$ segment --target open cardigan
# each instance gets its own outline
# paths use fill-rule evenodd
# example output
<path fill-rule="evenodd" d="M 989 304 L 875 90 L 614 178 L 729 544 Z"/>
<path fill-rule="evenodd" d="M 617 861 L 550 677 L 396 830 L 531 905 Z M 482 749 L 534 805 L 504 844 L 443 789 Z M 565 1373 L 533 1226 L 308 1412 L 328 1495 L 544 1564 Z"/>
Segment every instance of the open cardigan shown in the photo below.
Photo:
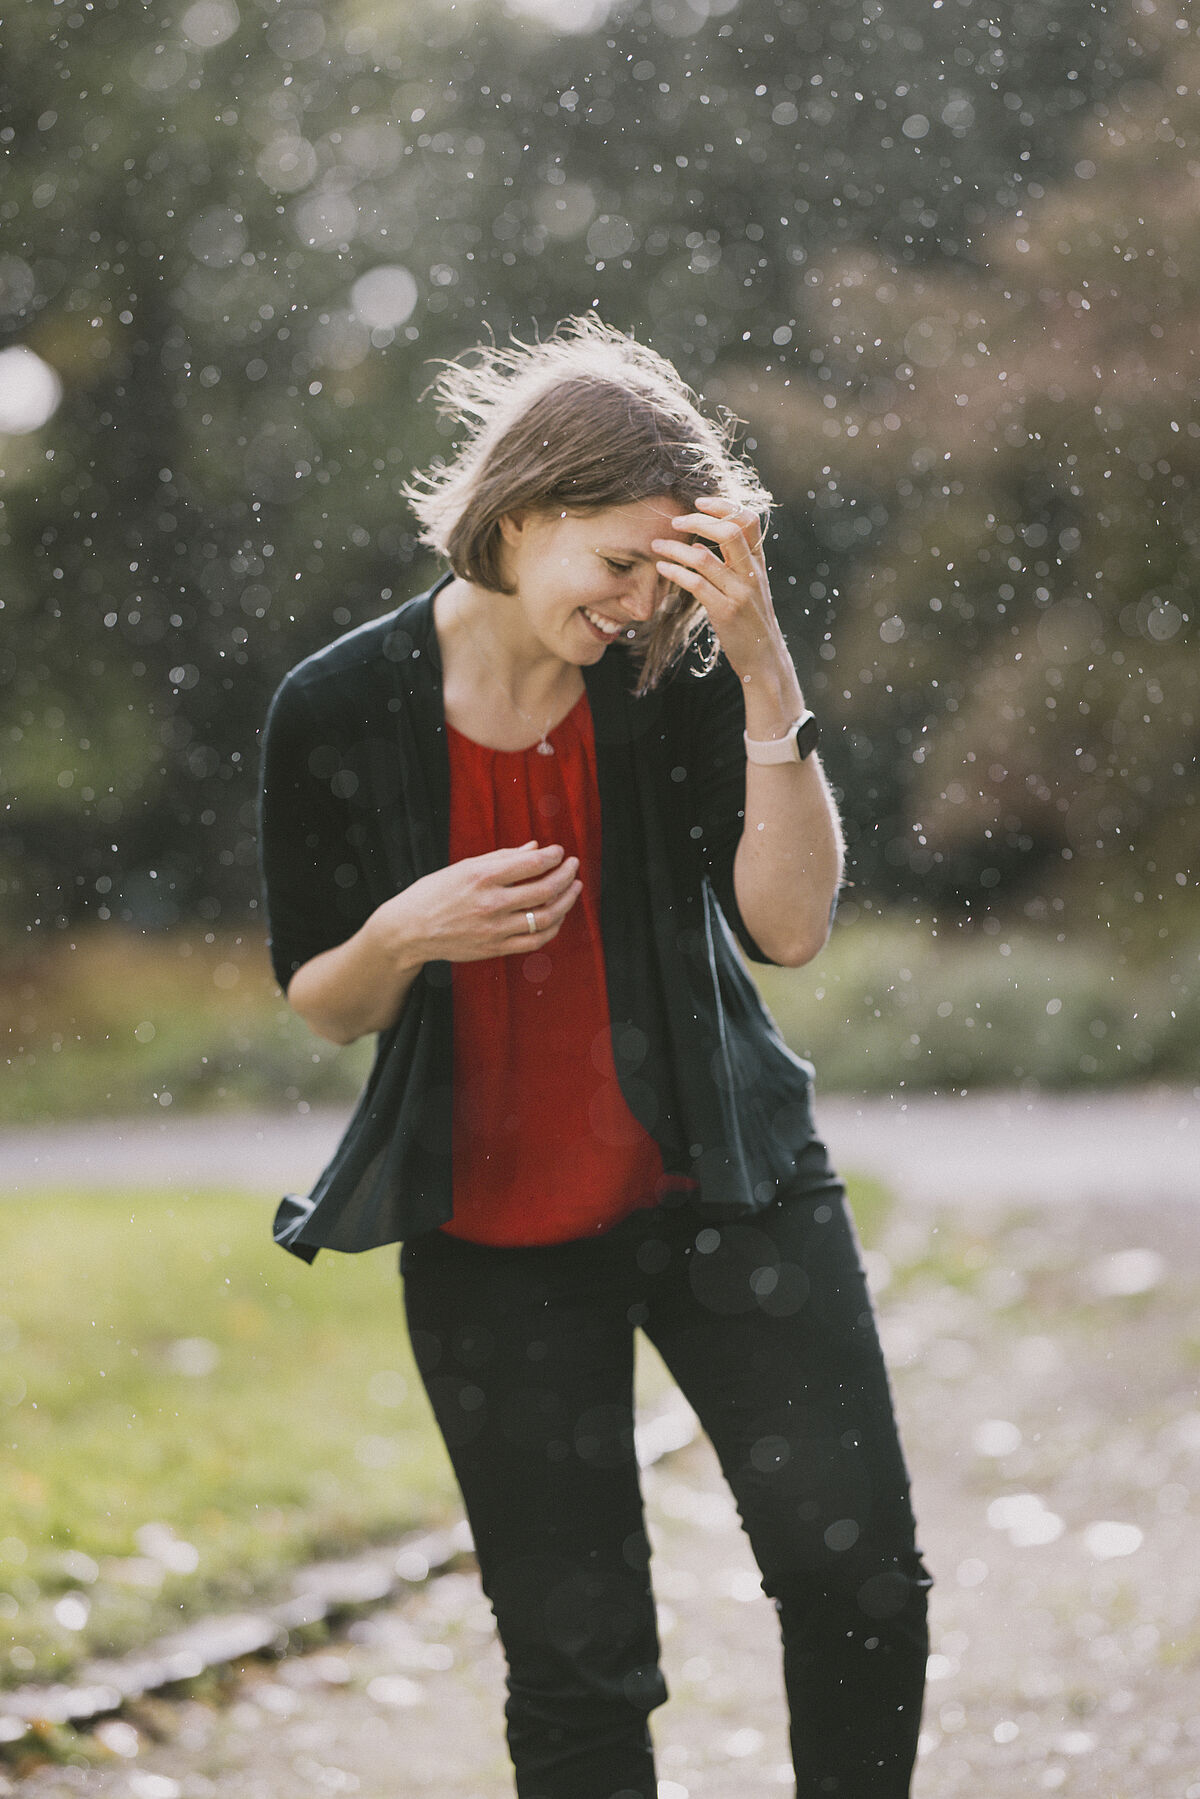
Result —
<path fill-rule="evenodd" d="M 766 960 L 740 920 L 732 869 L 745 811 L 744 709 L 738 680 L 723 659 L 702 677 L 693 658 L 650 695 L 635 697 L 631 657 L 616 645 L 583 672 L 595 735 L 601 810 L 601 926 L 616 1069 L 628 1106 L 661 1148 L 665 1172 L 694 1178 L 698 1210 L 715 1219 L 751 1214 L 771 1203 L 812 1135 L 811 1066 L 788 1050 L 737 953 L 734 934 L 752 959 Z M 436 587 L 327 646 L 289 672 L 273 699 L 264 732 L 260 843 L 273 966 L 282 987 L 305 961 L 347 939 L 392 894 L 447 863 L 450 796 L 440 657 L 431 605 Z M 275 1218 L 275 1241 L 309 1262 L 323 1248 L 358 1252 L 434 1229 L 452 1218 L 452 995 L 449 963 L 425 964 L 395 1024 L 380 1034 L 370 1076 L 337 1150 L 309 1196 L 286 1196 Z"/>

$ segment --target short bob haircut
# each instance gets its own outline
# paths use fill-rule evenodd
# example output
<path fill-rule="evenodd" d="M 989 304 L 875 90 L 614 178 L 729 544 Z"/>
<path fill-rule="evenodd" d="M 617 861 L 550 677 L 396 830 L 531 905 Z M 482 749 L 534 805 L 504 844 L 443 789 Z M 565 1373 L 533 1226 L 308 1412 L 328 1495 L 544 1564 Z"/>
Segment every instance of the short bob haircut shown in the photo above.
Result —
<path fill-rule="evenodd" d="M 700 496 L 717 494 L 757 513 L 763 525 L 773 502 L 754 470 L 734 449 L 737 420 L 724 412 L 716 424 L 701 414 L 697 399 L 669 361 L 591 314 L 566 319 L 548 338 L 531 344 L 483 345 L 446 364 L 431 388 L 440 413 L 464 428 L 454 459 L 414 474 L 402 489 L 420 524 L 420 541 L 444 556 L 459 579 L 505 593 L 500 519 L 522 510 L 584 514 L 645 499 L 668 496 L 687 509 Z M 704 625 L 704 612 L 692 597 L 676 587 L 650 622 L 635 633 L 631 647 L 640 664 L 639 693 L 659 683 Z"/>

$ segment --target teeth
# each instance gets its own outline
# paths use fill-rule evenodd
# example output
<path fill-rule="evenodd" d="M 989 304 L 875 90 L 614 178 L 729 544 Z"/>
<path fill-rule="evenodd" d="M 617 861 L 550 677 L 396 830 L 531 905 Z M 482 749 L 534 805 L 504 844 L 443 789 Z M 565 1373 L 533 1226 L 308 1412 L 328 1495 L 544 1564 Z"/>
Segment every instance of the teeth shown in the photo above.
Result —
<path fill-rule="evenodd" d="M 616 635 L 620 628 L 619 624 L 594 613 L 589 609 L 583 608 L 585 617 L 607 636 L 611 637 Z"/>

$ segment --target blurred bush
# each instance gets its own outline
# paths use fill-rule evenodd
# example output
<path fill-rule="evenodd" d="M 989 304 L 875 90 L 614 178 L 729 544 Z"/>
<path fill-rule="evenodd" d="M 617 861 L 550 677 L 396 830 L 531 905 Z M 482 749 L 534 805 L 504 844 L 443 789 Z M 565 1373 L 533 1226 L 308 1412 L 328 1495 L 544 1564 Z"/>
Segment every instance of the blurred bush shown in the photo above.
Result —
<path fill-rule="evenodd" d="M 75 1116 L 123 1115 L 179 1107 L 303 1106 L 349 1101 L 356 1094 L 370 1062 L 369 1042 L 341 1051 L 315 1037 L 289 1009 L 273 983 L 260 937 L 177 934 L 143 937 L 112 925 L 92 928 L 67 945 L 55 937 L 0 962 L 0 1029 L 6 1041 L 10 1075 L 0 1086 L 0 1120 L 27 1125 Z"/>
<path fill-rule="evenodd" d="M 821 1088 L 854 1093 L 1021 1083 L 1057 1087 L 1152 1080 L 1193 1081 L 1200 1030 L 1200 936 L 1142 956 L 1046 927 L 880 917 L 851 899 L 822 957 L 803 971 L 755 970 L 790 1044 L 815 1060 Z M 167 1109 L 307 1108 L 324 1104 L 349 1106 L 369 1067 L 372 1040 L 341 1051 L 313 1036 L 277 994 L 257 936 L 140 938 L 112 926 L 0 962 L 0 1021 L 10 1073 L 0 1087 L 0 1122 L 32 1124 L 73 1117 L 115 1116 Z"/>
<path fill-rule="evenodd" d="M 860 912 L 837 928 L 825 953 L 801 972 L 758 971 L 766 997 L 792 1047 L 814 1059 L 820 1089 L 869 1092 L 1013 1085 L 1053 1088 L 1155 1080 L 1195 1083 L 1195 1043 L 1200 1040 L 1200 931 L 1166 955 L 1152 954 L 1142 960 L 1083 937 L 989 921 L 965 927 L 955 920 L 914 924 Z"/>

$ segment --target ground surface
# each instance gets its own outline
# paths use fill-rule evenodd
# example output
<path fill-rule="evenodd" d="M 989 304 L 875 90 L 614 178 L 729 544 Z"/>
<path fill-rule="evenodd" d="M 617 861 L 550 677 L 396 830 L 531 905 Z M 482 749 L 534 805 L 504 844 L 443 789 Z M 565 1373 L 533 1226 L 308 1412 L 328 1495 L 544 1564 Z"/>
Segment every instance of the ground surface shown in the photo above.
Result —
<path fill-rule="evenodd" d="M 985 1091 L 960 1095 L 855 1099 L 842 1095 L 818 1095 L 817 1119 L 837 1163 L 881 1178 L 909 1204 L 975 1205 L 980 1200 L 1116 1199 L 1130 1203 L 1185 1196 L 1200 1202 L 1200 1090 L 1149 1088 L 1058 1095 Z M 173 1115 L 170 1110 L 135 1120 L 90 1120 L 43 1130 L 8 1130 L 0 1135 L 0 1192 L 80 1185 L 241 1186 L 276 1192 L 308 1189 L 337 1141 L 346 1112 L 324 1110 L 290 1114 Z"/>
<path fill-rule="evenodd" d="M 1052 1792 L 1089 1799 L 1200 1799 L 1200 1333 L 1200 1171 L 1194 1113 L 1182 1099 L 1131 1097 L 1088 1112 L 1062 1102 L 1022 1139 L 1020 1106 L 977 1123 L 973 1157 L 961 1101 L 944 1114 L 846 1116 L 843 1140 L 828 1108 L 824 1126 L 842 1161 L 885 1174 L 870 1145 L 886 1147 L 892 1182 L 904 1199 L 870 1262 L 912 1470 L 923 1546 L 935 1577 L 931 1677 L 915 1799 L 1005 1799 Z M 289 1799 L 347 1792 L 374 1799 L 429 1793 L 440 1799 L 506 1799 L 511 1792 L 500 1730 L 501 1666 L 476 1584 L 468 1573 L 438 1580 L 402 1606 L 373 1614 L 334 1648 L 272 1668 L 248 1667 L 231 1705 L 155 1705 L 108 1731 L 108 1765 L 39 1771 L 20 1784 L 25 1799 Z M 697 1445 L 647 1475 L 671 1703 L 656 1716 L 662 1799 L 746 1799 L 789 1789 L 774 1623 L 707 1448 Z M 914 1185 L 922 1161 L 941 1149 L 929 1179 Z"/>

